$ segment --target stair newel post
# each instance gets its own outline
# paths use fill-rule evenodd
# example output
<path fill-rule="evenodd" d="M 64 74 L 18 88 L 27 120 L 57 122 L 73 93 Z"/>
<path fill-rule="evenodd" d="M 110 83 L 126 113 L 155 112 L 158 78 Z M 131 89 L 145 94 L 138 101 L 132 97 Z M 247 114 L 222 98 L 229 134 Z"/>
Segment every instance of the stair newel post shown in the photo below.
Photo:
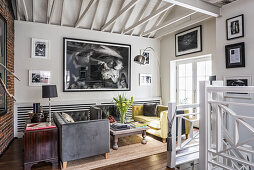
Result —
<path fill-rule="evenodd" d="M 176 104 L 171 102 L 169 102 L 168 105 L 168 116 L 167 114 L 168 122 L 168 130 L 167 147 L 167 166 L 170 168 L 175 168 L 176 160 L 176 117 L 175 119 L 176 111 Z"/>

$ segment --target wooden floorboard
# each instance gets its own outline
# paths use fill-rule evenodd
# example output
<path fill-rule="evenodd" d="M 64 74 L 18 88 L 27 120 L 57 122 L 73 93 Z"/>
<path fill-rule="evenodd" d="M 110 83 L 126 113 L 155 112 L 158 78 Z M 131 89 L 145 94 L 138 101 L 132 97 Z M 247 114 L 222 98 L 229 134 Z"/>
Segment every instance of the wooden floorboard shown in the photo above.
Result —
<path fill-rule="evenodd" d="M 99 170 L 139 170 L 143 169 L 150 170 L 158 170 L 156 169 L 164 170 L 162 169 L 172 170 L 166 166 L 167 153 L 166 152 L 154 155 L 129 161 L 123 162 L 116 164 L 96 169 Z M 23 141 L 20 139 L 15 139 L 8 149 L 0 158 L 0 169 L 3 170 L 23 170 Z M 51 164 L 45 163 L 41 163 L 32 167 L 32 170 L 48 170 L 52 169 L 52 168 Z"/>

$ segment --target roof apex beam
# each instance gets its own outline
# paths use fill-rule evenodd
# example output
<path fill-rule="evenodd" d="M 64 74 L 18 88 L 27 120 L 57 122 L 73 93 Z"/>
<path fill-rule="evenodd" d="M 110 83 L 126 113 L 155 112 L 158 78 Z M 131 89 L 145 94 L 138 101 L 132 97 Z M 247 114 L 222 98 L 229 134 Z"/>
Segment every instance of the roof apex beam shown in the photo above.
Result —
<path fill-rule="evenodd" d="M 175 5 L 165 5 L 165 6 L 160 8 L 146 17 L 140 20 L 139 22 L 135 23 L 124 31 L 124 33 L 126 33 L 132 30 L 138 26 L 148 21 L 149 20 L 150 20 L 163 12 L 174 6 Z"/>
<path fill-rule="evenodd" d="M 201 13 L 215 17 L 221 16 L 220 15 L 220 8 L 216 6 L 200 0 L 164 0 L 164 1 L 175 4 L 179 6 L 193 10 Z"/>
<path fill-rule="evenodd" d="M 159 25 L 154 27 L 147 31 L 142 34 L 142 36 L 145 36 L 153 32 L 161 29 L 168 26 L 173 24 L 181 20 L 191 16 L 192 15 L 198 12 L 194 11 L 195 12 L 191 11 L 191 12 L 187 12 L 189 13 L 183 15 L 179 17 L 173 18 L 173 19 Z"/>
<path fill-rule="evenodd" d="M 118 18 L 124 13 L 133 7 L 138 1 L 139 0 L 133 0 L 129 3 L 121 10 L 109 21 L 103 26 L 101 30 L 103 31 L 109 26 L 116 21 L 117 17 Z"/>

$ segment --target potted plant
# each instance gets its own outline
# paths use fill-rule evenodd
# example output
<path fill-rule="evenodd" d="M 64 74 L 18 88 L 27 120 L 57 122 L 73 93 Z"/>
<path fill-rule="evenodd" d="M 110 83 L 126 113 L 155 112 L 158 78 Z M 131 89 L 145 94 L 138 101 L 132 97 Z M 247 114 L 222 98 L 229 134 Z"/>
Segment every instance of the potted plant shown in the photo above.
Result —
<path fill-rule="evenodd" d="M 125 119 L 125 115 L 128 110 L 128 108 L 132 105 L 133 101 L 133 97 L 130 98 L 132 99 L 127 99 L 124 95 L 120 95 L 116 98 L 113 98 L 118 110 L 119 110 L 121 118 L 120 120 L 122 124 L 123 122 L 124 124 Z"/>

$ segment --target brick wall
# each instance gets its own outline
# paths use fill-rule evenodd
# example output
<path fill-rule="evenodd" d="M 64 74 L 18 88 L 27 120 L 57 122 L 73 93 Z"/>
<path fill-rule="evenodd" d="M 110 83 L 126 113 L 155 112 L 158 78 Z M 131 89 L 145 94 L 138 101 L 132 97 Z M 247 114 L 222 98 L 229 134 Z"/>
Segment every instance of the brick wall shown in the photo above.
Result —
<path fill-rule="evenodd" d="M 0 156 L 12 140 L 13 139 L 14 131 L 14 104 L 12 100 L 8 97 L 7 102 L 7 112 L 4 116 L 0 116 Z M 3 17 L 7 20 L 7 68 L 8 68 L 12 71 L 14 71 L 14 20 L 12 14 L 8 5 L 8 0 L 0 0 L 0 12 Z M 10 93 L 14 95 L 14 79 L 8 73 L 7 78 L 7 87 Z"/>

